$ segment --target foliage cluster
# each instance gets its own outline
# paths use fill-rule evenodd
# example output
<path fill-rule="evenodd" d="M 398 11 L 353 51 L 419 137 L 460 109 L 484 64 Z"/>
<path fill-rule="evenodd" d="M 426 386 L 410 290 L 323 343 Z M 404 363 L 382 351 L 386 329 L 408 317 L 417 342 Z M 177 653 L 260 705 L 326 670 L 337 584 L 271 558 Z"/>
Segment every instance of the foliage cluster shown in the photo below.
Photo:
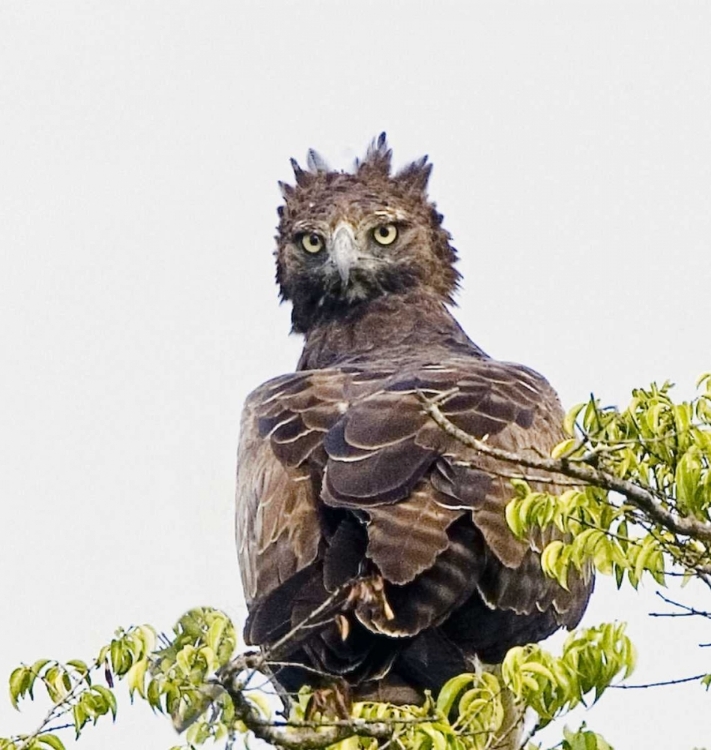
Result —
<path fill-rule="evenodd" d="M 708 584 L 711 566 L 711 372 L 698 379 L 699 395 L 689 402 L 674 403 L 670 383 L 634 391 L 631 402 L 625 410 L 601 406 L 594 397 L 570 410 L 565 425 L 570 438 L 558 445 L 553 454 L 564 471 L 579 468 L 592 472 L 599 482 L 566 490 L 558 496 L 532 492 L 525 481 L 515 480 L 516 497 L 507 508 L 507 521 L 515 533 L 524 536 L 530 527 L 554 525 L 567 534 L 568 541 L 554 541 L 547 546 L 541 559 L 544 570 L 565 586 L 570 565 L 580 569 L 591 561 L 600 572 L 614 575 L 619 587 L 625 579 L 636 588 L 645 573 L 664 586 L 667 574 L 699 577 Z"/>
<path fill-rule="evenodd" d="M 286 717 L 275 712 L 276 700 L 254 687 L 254 675 L 269 676 L 269 654 L 240 654 L 234 624 L 218 610 L 203 607 L 184 614 L 169 637 L 144 624 L 119 631 L 90 663 L 76 659 L 63 663 L 45 658 L 16 668 L 10 676 L 10 698 L 16 709 L 21 699 L 33 700 L 40 685 L 52 706 L 34 732 L 0 739 L 0 750 L 65 750 L 59 730 L 73 728 L 76 737 L 105 716 L 117 717 L 118 704 L 113 683 L 124 680 L 132 700 L 145 701 L 153 711 L 169 715 L 186 743 L 170 750 L 192 750 L 210 740 L 228 748 L 251 734 L 285 748 L 308 750 L 338 745 L 339 750 L 373 750 L 384 743 L 415 750 L 485 750 L 507 747 L 541 748 L 531 740 L 538 730 L 578 705 L 596 702 L 609 686 L 632 673 L 635 651 L 621 624 L 605 624 L 571 633 L 557 657 L 535 644 L 510 650 L 500 668 L 480 670 L 454 678 L 421 706 L 393 706 L 375 703 L 356 703 L 349 718 L 336 719 L 312 714 L 309 694 L 297 695 Z M 560 496 L 533 492 L 523 479 L 513 480 L 516 495 L 507 508 L 507 520 L 516 535 L 526 536 L 534 526 L 556 525 L 565 535 L 542 550 L 542 568 L 565 587 L 570 569 L 593 565 L 601 573 L 614 575 L 619 587 L 626 582 L 636 588 L 645 574 L 662 586 L 669 575 L 695 576 L 711 586 L 711 372 L 700 379 L 698 396 L 690 402 L 674 403 L 670 384 L 635 390 L 630 405 L 623 411 L 602 406 L 594 398 L 572 409 L 565 422 L 570 437 L 549 457 L 523 464 L 555 473 L 568 483 Z M 561 750 L 609 750 L 606 740 L 583 726 L 575 732 L 564 727 Z M 533 727 L 521 741 L 515 738 L 517 720 L 526 710 L 536 716 Z M 447 429 L 453 429 L 431 404 L 432 415 Z M 486 444 L 472 439 L 467 443 L 487 452 Z"/>
<path fill-rule="evenodd" d="M 177 623 L 170 638 L 157 636 L 152 626 L 142 625 L 119 631 L 90 665 L 77 659 L 63 664 L 45 659 L 14 669 L 10 679 L 10 696 L 15 707 L 22 698 L 33 699 L 37 684 L 43 687 L 52 706 L 44 722 L 32 734 L 0 739 L 0 750 L 65 750 L 57 728 L 73 727 L 76 737 L 81 736 L 87 724 L 117 713 L 116 681 L 126 681 L 132 699 L 143 699 L 155 711 L 169 715 L 178 729 L 186 729 L 185 744 L 170 750 L 192 750 L 210 740 L 225 740 L 227 748 L 250 730 L 258 734 L 267 726 L 288 733 L 293 746 L 326 747 L 330 736 L 326 732 L 334 723 L 328 716 L 315 717 L 308 714 L 309 693 L 303 692 L 293 706 L 288 720 L 274 718 L 272 705 L 261 692 L 248 688 L 255 669 L 224 670 L 234 658 L 237 644 L 234 627 L 228 617 L 215 609 L 203 608 L 189 611 Z M 401 746 L 421 750 L 485 750 L 494 746 L 511 727 L 506 725 L 508 702 L 537 711 L 540 728 L 582 702 L 596 700 L 616 678 L 630 673 L 634 664 L 634 650 L 621 625 L 604 625 L 572 634 L 564 644 L 562 656 L 555 657 L 537 645 L 510 650 L 500 670 L 464 674 L 449 681 L 436 697 L 429 696 L 423 705 L 397 707 L 376 703 L 356 703 L 349 720 L 335 723 L 347 727 L 350 737 L 339 743 L 340 750 L 374 749 L 385 734 Z M 568 733 L 570 743 L 590 732 Z M 300 728 L 308 729 L 301 744 Z"/>

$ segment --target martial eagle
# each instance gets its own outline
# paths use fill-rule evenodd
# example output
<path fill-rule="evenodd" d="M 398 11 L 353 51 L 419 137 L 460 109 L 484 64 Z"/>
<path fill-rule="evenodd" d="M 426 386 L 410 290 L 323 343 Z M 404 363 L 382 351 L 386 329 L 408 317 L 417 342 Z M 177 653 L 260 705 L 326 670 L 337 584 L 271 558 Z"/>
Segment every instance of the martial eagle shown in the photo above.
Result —
<path fill-rule="evenodd" d="M 563 438 L 561 405 L 547 381 L 529 367 L 493 360 L 468 338 L 449 310 L 457 285 L 456 252 L 426 189 L 431 167 L 426 157 L 391 175 L 391 154 L 383 134 L 351 172 L 331 171 L 320 156 L 310 151 L 307 170 L 293 162 L 296 185 L 281 184 L 285 204 L 279 208 L 277 279 L 283 299 L 293 303 L 293 330 L 304 336 L 304 348 L 295 372 L 268 381 L 248 396 L 242 417 L 237 480 L 237 537 L 243 585 L 249 611 L 245 632 L 247 642 L 267 649 L 306 619 L 307 626 L 280 660 L 289 664 L 276 669 L 276 679 L 287 691 L 335 680 L 350 687 L 354 698 L 417 703 L 426 689 L 436 690 L 450 677 L 472 669 L 473 662 L 498 663 L 510 647 L 541 640 L 562 626 L 575 627 L 585 610 L 592 585 L 591 575 L 570 573 L 567 590 L 541 572 L 540 552 L 555 531 L 538 532 L 525 542 L 514 537 L 505 520 L 504 511 L 513 493 L 511 476 L 527 470 L 478 454 L 444 432 L 423 410 L 423 399 L 440 399 L 442 412 L 453 424 L 493 446 L 528 456 L 547 455 Z M 316 618 L 307 618 L 325 602 L 334 602 Z M 533 488 L 559 491 L 537 479 Z"/>

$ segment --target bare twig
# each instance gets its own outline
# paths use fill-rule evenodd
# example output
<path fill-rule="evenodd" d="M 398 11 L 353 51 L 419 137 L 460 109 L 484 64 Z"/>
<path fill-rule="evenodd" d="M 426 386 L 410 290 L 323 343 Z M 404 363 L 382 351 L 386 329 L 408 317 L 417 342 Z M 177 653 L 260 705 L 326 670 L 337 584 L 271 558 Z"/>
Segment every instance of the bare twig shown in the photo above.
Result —
<path fill-rule="evenodd" d="M 267 649 L 264 654 L 265 661 L 273 659 L 278 659 L 288 649 L 290 652 L 295 644 L 309 635 L 305 631 L 314 626 L 314 621 L 329 610 L 346 600 L 351 587 L 349 583 L 336 589 L 322 604 L 315 608 L 312 612 L 296 625 L 286 634 Z"/>
<path fill-rule="evenodd" d="M 82 687 L 86 685 L 86 674 L 79 677 L 71 676 L 72 682 L 72 686 L 63 698 L 54 704 L 41 722 L 38 728 L 31 734 L 25 737 L 19 738 L 19 744 L 17 744 L 17 750 L 25 750 L 33 745 L 36 738 L 48 734 L 57 730 L 75 726 L 73 722 L 68 724 L 50 727 L 51 723 L 59 719 L 66 714 L 72 709 L 73 702 Z M 96 660 L 89 669 L 89 673 L 99 669 L 101 666 Z"/>
<path fill-rule="evenodd" d="M 660 613 L 650 613 L 650 616 L 655 617 L 679 617 L 698 616 L 711 619 L 711 612 L 696 609 L 696 608 L 678 602 L 667 597 L 657 590 L 656 595 L 666 603 L 683 611 L 680 612 Z"/>
<path fill-rule="evenodd" d="M 41 736 L 42 734 L 53 733 L 64 729 L 75 728 L 75 724 L 73 722 L 49 727 L 47 727 L 40 732 L 38 732 L 38 736 Z"/>
<path fill-rule="evenodd" d="M 543 476 L 533 475 L 529 473 L 525 474 L 500 468 L 487 467 L 487 472 L 493 476 L 502 477 L 502 478 L 523 480 L 529 482 L 537 482 L 544 483 L 549 485 L 565 487 L 578 487 L 580 483 L 570 479 L 562 479 L 549 476 Z M 457 460 L 452 462 L 455 466 L 472 467 L 472 461 Z"/>
<path fill-rule="evenodd" d="M 271 667 L 280 664 L 282 658 L 286 657 L 303 640 L 309 635 L 309 630 L 315 627 L 315 621 L 323 614 L 346 601 L 350 588 L 350 583 L 337 589 L 326 600 L 292 628 L 287 633 L 268 648 L 260 652 L 254 651 L 240 654 L 218 672 L 218 681 L 224 688 L 227 684 L 231 684 L 236 676 L 243 672 L 250 672 L 242 683 L 247 685 L 255 673 L 261 672 L 272 678 Z M 291 707 L 291 700 L 287 693 L 281 689 L 276 680 L 271 680 L 287 714 Z"/>
<path fill-rule="evenodd" d="M 649 688 L 670 686 L 680 684 L 697 681 L 706 676 L 705 673 L 688 677 L 650 683 L 631 685 L 624 684 L 610 685 L 611 689 L 629 690 L 632 689 L 645 689 Z"/>
<path fill-rule="evenodd" d="M 520 741 L 518 746 L 518 750 L 524 750 L 533 738 L 543 727 L 543 726 L 539 720 L 526 734 Z"/>

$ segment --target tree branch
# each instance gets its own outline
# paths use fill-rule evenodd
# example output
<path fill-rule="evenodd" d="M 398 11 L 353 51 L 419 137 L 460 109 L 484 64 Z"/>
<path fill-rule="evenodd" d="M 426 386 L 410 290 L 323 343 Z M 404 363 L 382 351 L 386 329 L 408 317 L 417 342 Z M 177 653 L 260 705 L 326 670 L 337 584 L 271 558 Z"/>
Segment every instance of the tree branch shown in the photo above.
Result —
<path fill-rule="evenodd" d="M 398 724 L 410 723 L 406 721 L 374 722 L 355 718 L 341 721 L 323 722 L 277 722 L 263 719 L 259 712 L 244 695 L 244 688 L 255 672 L 263 672 L 281 663 L 279 659 L 291 651 L 295 645 L 308 636 L 308 631 L 317 624 L 318 619 L 346 602 L 351 588 L 350 582 L 334 591 L 326 600 L 270 647 L 260 652 L 249 652 L 239 655 L 218 672 L 216 683 L 228 693 L 235 707 L 236 715 L 255 736 L 273 745 L 291 750 L 318 750 L 355 735 L 382 740 L 392 740 Z M 246 681 L 240 679 L 240 674 L 249 672 Z"/>
<path fill-rule="evenodd" d="M 396 730 L 394 724 L 382 722 L 369 722 L 360 719 L 332 722 L 320 729 L 315 729 L 308 725 L 297 726 L 292 723 L 268 721 L 262 718 L 257 710 L 244 695 L 240 685 L 223 684 L 235 706 L 236 715 L 257 737 L 273 745 L 291 750 L 318 750 L 355 735 L 382 740 L 390 740 Z"/>
<path fill-rule="evenodd" d="M 546 458 L 531 458 L 491 446 L 486 441 L 475 438 L 452 423 L 442 412 L 437 403 L 420 393 L 423 409 L 445 432 L 463 444 L 482 454 L 503 461 L 576 479 L 581 482 L 623 495 L 631 505 L 645 513 L 656 523 L 673 533 L 694 538 L 700 541 L 711 543 L 711 524 L 699 520 L 688 516 L 680 516 L 666 509 L 651 492 L 633 483 L 614 476 L 588 465 L 582 465 L 564 458 L 560 459 Z"/>

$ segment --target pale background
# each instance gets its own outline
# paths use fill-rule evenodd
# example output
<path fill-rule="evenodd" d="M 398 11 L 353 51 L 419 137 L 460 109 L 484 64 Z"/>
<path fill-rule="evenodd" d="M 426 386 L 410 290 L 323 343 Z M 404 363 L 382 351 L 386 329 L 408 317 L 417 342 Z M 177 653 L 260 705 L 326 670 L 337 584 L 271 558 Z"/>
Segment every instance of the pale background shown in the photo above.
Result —
<path fill-rule="evenodd" d="M 625 404 L 631 387 L 670 377 L 690 397 L 695 377 L 711 367 L 711 4 L 703 2 L 388 2 L 384 0 L 337 2 L 1 1 L 0 6 L 0 503 L 0 678 L 22 660 L 91 658 L 118 626 L 147 621 L 166 629 L 188 607 L 210 603 L 243 620 L 232 527 L 232 493 L 240 407 L 248 391 L 267 378 L 293 368 L 301 343 L 288 335 L 289 308 L 277 304 L 272 255 L 279 179 L 290 179 L 288 160 L 314 146 L 338 167 L 346 167 L 383 128 L 388 131 L 398 165 L 429 152 L 435 167 L 430 187 L 463 258 L 459 318 L 474 340 L 496 357 L 525 362 L 547 375 L 568 407 L 594 392 L 607 403 Z M 711 746 L 710 697 L 693 685 L 647 691 L 614 691 L 582 717 L 619 749 Z M 650 584 L 641 597 L 601 582 L 584 624 L 615 618 L 628 620 L 641 657 L 633 683 L 711 671 L 705 624 L 648 618 L 645 612 L 659 608 Z M 167 721 L 123 700 L 118 725 L 89 728 L 79 748 L 167 748 L 178 741 Z M 0 700 L 0 735 L 33 727 L 40 712 L 27 704 L 19 715 Z M 708 609 L 707 592 L 692 588 L 677 595 Z"/>

